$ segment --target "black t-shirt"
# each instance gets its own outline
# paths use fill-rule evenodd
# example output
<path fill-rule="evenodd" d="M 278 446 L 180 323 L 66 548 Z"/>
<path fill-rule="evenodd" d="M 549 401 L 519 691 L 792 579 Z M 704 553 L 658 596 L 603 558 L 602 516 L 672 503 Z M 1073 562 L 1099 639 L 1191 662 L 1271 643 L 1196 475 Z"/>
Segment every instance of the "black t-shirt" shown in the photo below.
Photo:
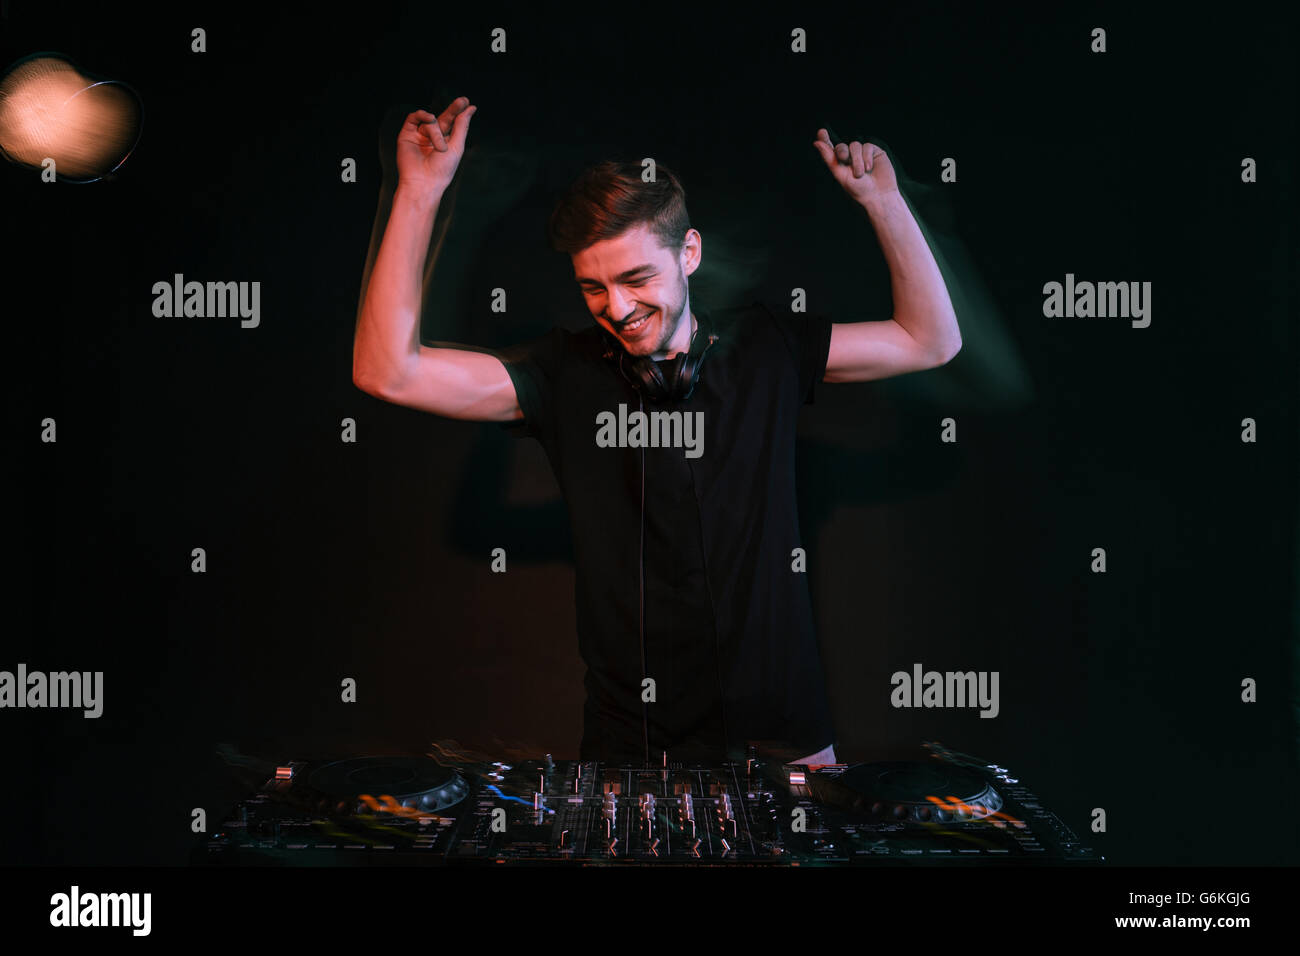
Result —
<path fill-rule="evenodd" d="M 826 366 L 832 325 L 827 318 L 800 315 L 778 316 L 756 303 L 724 310 L 692 309 L 700 325 L 698 336 L 716 333 L 691 399 L 654 403 L 641 397 L 605 353 L 605 338 L 596 324 L 576 333 L 555 326 L 546 336 L 500 351 L 525 418 L 504 426 L 511 434 L 537 438 L 547 455 L 568 506 L 576 565 L 576 618 L 580 652 L 587 666 L 582 759 L 642 759 L 648 746 L 655 758 L 666 749 L 670 759 L 714 759 L 738 752 L 750 740 L 775 741 L 809 755 L 834 742 L 805 572 L 793 570 L 793 549 L 801 547 L 795 493 L 795 443 L 798 408 L 810 402 Z M 692 415 L 702 434 L 673 432 L 687 447 L 637 447 L 632 423 L 617 429 L 619 445 L 596 441 L 598 430 L 620 415 L 620 403 L 628 413 L 677 412 Z M 644 455 L 644 643 L 637 623 L 642 600 L 642 460 Z M 653 679 L 654 702 L 643 702 L 643 678 Z"/>

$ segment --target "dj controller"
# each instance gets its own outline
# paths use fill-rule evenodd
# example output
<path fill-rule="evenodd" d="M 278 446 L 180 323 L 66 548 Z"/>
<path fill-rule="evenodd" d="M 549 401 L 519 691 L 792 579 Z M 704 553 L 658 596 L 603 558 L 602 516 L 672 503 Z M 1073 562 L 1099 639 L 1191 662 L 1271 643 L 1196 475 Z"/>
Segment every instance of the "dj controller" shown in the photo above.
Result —
<path fill-rule="evenodd" d="M 545 759 L 509 763 L 438 747 L 432 754 L 374 756 L 278 764 L 264 784 L 192 852 L 196 864 L 409 865 L 433 864 L 740 865 L 801 866 L 870 864 L 878 861 L 915 864 L 1100 862 L 1101 858 L 1004 768 L 927 741 L 925 760 L 812 766 L 789 764 L 756 755 L 712 767 L 664 761 L 656 767 Z"/>

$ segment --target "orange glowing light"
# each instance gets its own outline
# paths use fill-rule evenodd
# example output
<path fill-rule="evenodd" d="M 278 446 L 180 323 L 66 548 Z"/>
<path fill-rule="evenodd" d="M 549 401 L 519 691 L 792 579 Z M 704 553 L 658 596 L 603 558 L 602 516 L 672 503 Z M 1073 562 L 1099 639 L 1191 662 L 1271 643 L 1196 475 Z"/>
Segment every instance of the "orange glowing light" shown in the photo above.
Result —
<path fill-rule="evenodd" d="M 377 799 L 369 794 L 360 794 L 357 799 L 373 811 L 377 813 L 387 813 L 398 816 L 415 819 L 443 821 L 443 817 L 421 809 L 402 805 L 391 795 L 382 795 Z"/>
<path fill-rule="evenodd" d="M 138 138 L 143 118 L 139 100 L 127 86 L 113 80 L 96 80 L 81 73 L 68 61 L 56 56 L 40 55 L 21 62 L 0 81 L 0 149 L 12 162 L 38 169 L 46 168 L 48 159 L 54 161 L 54 171 L 60 178 L 84 181 L 99 178 L 119 167 L 129 155 Z"/>
<path fill-rule="evenodd" d="M 946 799 L 928 794 L 925 798 L 942 808 L 955 811 L 962 810 L 979 819 L 991 819 L 995 826 L 1006 826 L 995 818 L 1008 821 L 1017 826 L 1024 826 L 1023 822 L 1002 811 L 990 811 L 983 804 L 971 805 L 951 795 Z"/>

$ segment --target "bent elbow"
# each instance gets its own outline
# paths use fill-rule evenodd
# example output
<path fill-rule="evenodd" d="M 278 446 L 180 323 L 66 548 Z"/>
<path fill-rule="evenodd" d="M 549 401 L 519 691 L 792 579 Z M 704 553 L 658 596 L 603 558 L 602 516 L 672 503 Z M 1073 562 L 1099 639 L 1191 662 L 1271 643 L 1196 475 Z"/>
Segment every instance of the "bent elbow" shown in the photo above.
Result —
<path fill-rule="evenodd" d="M 387 390 L 359 370 L 354 368 L 352 379 L 353 385 L 363 392 L 373 397 L 386 400 Z"/>
<path fill-rule="evenodd" d="M 962 347 L 962 343 L 959 338 L 955 344 L 946 349 L 940 353 L 936 366 L 941 366 L 950 362 L 960 351 Z"/>

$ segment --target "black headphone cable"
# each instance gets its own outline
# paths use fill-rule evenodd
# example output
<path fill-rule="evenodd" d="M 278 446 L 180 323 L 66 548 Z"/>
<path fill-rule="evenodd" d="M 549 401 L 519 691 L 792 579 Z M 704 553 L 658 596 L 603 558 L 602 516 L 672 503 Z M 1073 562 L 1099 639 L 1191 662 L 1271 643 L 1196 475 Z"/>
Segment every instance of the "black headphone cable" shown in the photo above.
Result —
<path fill-rule="evenodd" d="M 640 591 L 639 596 L 639 624 L 641 663 L 643 678 L 641 691 L 643 716 L 643 732 L 645 755 L 645 766 L 650 767 L 650 754 L 648 730 L 648 709 L 645 697 L 644 681 L 646 674 L 645 625 L 645 578 L 644 555 L 645 529 L 645 493 L 646 471 L 645 446 L 641 446 L 641 510 L 640 529 L 639 574 Z M 644 414 L 644 400 L 638 388 L 638 409 Z"/>

